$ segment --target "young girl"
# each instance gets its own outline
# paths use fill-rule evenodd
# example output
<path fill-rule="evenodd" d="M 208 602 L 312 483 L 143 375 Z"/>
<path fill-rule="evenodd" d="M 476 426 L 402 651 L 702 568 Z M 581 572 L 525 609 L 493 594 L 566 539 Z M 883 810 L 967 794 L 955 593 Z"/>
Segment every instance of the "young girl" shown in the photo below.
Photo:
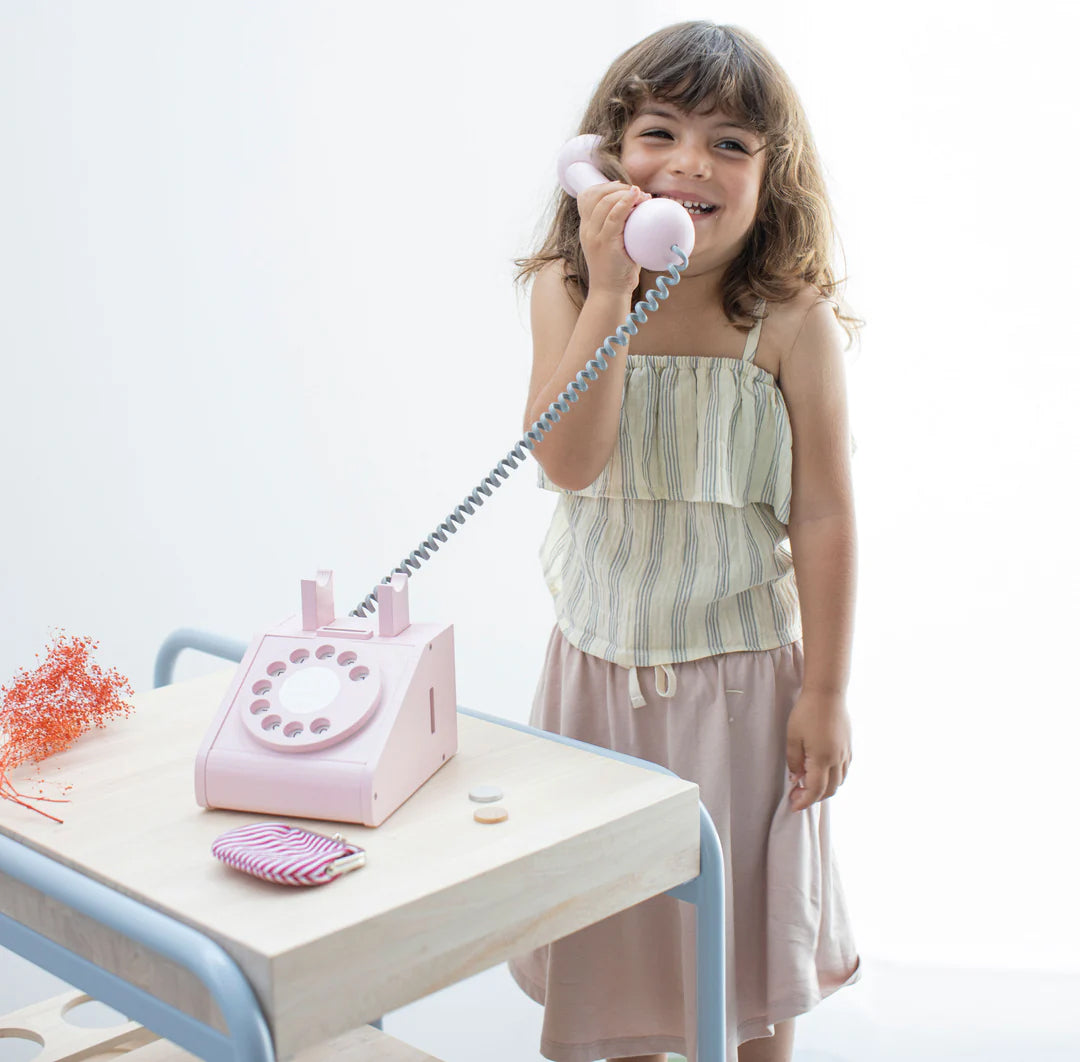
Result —
<path fill-rule="evenodd" d="M 695 247 L 679 284 L 534 451 L 541 486 L 560 493 L 540 558 L 558 613 L 531 715 L 532 725 L 656 762 L 697 783 L 725 853 L 728 1055 L 730 1062 L 791 1062 L 795 1017 L 859 977 L 859 963 L 831 848 L 827 800 L 845 780 L 852 756 L 845 698 L 852 638 L 856 557 L 840 322 L 859 325 L 832 301 L 830 208 L 806 117 L 785 74 L 757 40 L 737 28 L 692 21 L 656 32 L 617 59 L 596 90 L 579 130 L 602 135 L 602 167 L 615 179 L 560 201 L 544 248 L 518 265 L 531 277 L 534 361 L 524 426 L 531 427 L 657 279 L 626 256 L 622 232 L 631 209 L 651 195 L 682 200 L 694 217 Z M 664 894 L 509 963 L 521 989 L 545 1007 L 541 1053 L 558 1062 L 622 1058 L 663 1062 L 667 1051 L 696 1056 L 694 908 Z"/>

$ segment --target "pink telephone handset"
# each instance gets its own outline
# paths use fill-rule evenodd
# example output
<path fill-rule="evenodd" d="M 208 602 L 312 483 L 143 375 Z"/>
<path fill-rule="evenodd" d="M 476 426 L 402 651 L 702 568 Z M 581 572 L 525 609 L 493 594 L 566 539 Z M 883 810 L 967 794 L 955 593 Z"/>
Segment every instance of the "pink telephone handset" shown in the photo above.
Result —
<path fill-rule="evenodd" d="M 694 222 L 682 204 L 666 198 L 652 198 L 638 205 L 628 216 L 624 229 L 624 246 L 629 257 L 640 266 L 654 272 L 664 270 L 679 260 L 671 249 L 673 244 L 681 248 L 688 257 L 692 252 L 695 240 Z M 569 140 L 560 153 L 557 163 L 559 181 L 564 190 L 575 198 L 589 186 L 610 181 L 595 166 L 595 152 L 602 138 L 594 134 L 584 134 Z"/>
<path fill-rule="evenodd" d="M 563 415 L 616 353 L 611 343 L 624 344 L 678 281 L 695 243 L 693 221 L 680 203 L 658 197 L 641 203 L 627 218 L 623 239 L 630 258 L 649 271 L 667 270 L 584 368 L 526 434 L 438 527 L 349 614 L 335 617 L 331 571 L 320 571 L 316 579 L 301 581 L 301 613 L 258 634 L 246 652 L 198 752 L 195 767 L 195 796 L 200 806 L 355 823 L 377 827 L 431 777 L 458 749 L 453 625 L 410 623 L 407 579 L 507 477 Z M 558 158 L 558 176 L 563 187 L 571 196 L 606 179 L 593 164 L 598 135 L 571 139 Z"/>

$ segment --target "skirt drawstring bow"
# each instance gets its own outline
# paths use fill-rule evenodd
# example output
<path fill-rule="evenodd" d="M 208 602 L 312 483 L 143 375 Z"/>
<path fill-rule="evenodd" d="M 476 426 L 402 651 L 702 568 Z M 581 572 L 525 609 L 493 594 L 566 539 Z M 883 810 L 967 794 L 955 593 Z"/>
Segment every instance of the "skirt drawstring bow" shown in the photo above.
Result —
<path fill-rule="evenodd" d="M 673 667 L 669 664 L 653 665 L 654 670 L 656 689 L 660 697 L 669 699 L 675 696 L 677 685 L 677 679 Z M 630 703 L 633 708 L 645 707 L 646 701 L 641 691 L 637 667 L 631 666 L 629 670 L 629 687 Z"/>

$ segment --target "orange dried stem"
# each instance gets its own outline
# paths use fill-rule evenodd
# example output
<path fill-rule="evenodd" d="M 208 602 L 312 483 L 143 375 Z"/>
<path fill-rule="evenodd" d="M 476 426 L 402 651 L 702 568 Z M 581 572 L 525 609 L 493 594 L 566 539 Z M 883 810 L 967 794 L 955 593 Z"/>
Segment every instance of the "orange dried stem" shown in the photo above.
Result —
<path fill-rule="evenodd" d="M 60 823 L 55 817 L 26 803 L 24 799 L 50 799 L 29 797 L 16 791 L 8 776 L 9 771 L 25 763 L 37 763 L 49 756 L 68 748 L 91 727 L 103 727 L 112 717 L 129 715 L 132 707 L 121 699 L 122 694 L 132 695 L 133 691 L 128 680 L 114 669 L 104 672 L 91 658 L 99 643 L 87 637 L 67 637 L 61 629 L 55 633 L 45 661 L 32 671 L 19 670 L 11 687 L 0 686 L 0 797 L 11 800 Z"/>

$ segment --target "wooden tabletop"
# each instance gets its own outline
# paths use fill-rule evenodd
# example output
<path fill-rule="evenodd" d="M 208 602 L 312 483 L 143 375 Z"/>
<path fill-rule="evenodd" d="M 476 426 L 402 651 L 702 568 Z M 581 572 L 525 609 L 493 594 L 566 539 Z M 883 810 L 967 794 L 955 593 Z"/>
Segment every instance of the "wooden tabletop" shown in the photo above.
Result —
<path fill-rule="evenodd" d="M 282 1058 L 377 1018 L 405 1004 L 694 878 L 700 865 L 697 785 L 459 713 L 459 752 L 378 829 L 307 820 L 285 820 L 358 843 L 368 851 L 368 865 L 322 887 L 294 888 L 266 883 L 227 868 L 211 856 L 211 843 L 228 828 L 260 820 L 258 814 L 200 809 L 193 796 L 195 754 L 233 674 L 232 670 L 137 695 L 133 715 L 84 736 L 72 749 L 12 775 L 20 791 L 38 792 L 31 780 L 44 777 L 49 795 L 70 784 L 67 804 L 44 805 L 64 820 L 62 826 L 0 799 L 0 832 L 207 934 L 231 955 L 253 985 Z M 216 1028 L 226 1029 L 206 989 L 186 970 L 0 873 L 0 910 Z M 468 790 L 484 782 L 501 787 L 509 818 L 497 825 L 475 823 Z"/>

